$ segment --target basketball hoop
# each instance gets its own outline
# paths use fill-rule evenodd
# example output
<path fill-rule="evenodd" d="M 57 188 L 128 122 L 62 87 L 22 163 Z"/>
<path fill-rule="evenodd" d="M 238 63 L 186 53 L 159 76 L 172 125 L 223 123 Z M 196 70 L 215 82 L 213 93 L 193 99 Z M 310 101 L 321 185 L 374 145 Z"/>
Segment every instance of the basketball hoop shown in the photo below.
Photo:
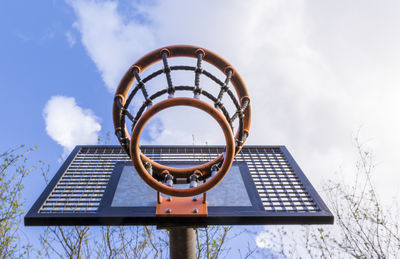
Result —
<path fill-rule="evenodd" d="M 25 225 L 29 226 L 150 225 L 168 229 L 170 233 L 170 258 L 195 258 L 194 228 L 218 225 L 333 224 L 334 217 L 297 164 L 285 146 L 243 146 L 249 134 L 251 118 L 250 100 L 245 85 L 237 71 L 226 61 L 214 53 L 202 48 L 183 45 L 177 45 L 154 50 L 140 59 L 127 70 L 118 87 L 114 98 L 113 117 L 115 132 L 121 146 L 108 146 L 94 145 L 76 146 L 24 218 Z M 152 117 L 164 109 L 187 106 L 201 110 L 211 116 L 221 128 L 225 139 L 226 146 L 139 145 L 142 131 Z M 194 72 L 194 84 L 177 85 L 173 80 L 176 71 Z M 151 92 L 146 83 L 161 75 L 166 75 L 166 89 Z M 168 65 L 168 58 L 183 57 L 196 60 L 195 65 Z M 205 76 L 220 88 L 213 93 L 199 86 Z M 203 60 L 218 70 L 224 74 L 224 81 L 202 67 Z M 147 68 L 161 60 L 163 68 L 150 72 Z M 178 92 L 193 93 L 193 97 L 178 97 L 174 94 Z M 144 102 L 137 108 L 138 94 L 144 96 Z M 137 112 L 133 114 L 129 109 L 134 102 Z M 184 167 L 189 164 L 198 165 L 190 168 L 175 168 L 170 166 Z M 151 188 L 140 183 L 142 178 Z M 207 194 L 209 190 L 218 185 L 213 191 Z M 234 91 L 230 90 L 229 85 L 233 85 Z M 229 170 L 229 176 L 222 181 Z M 157 190 L 156 205 L 154 197 Z M 182 188 L 173 188 L 174 184 Z"/>
<path fill-rule="evenodd" d="M 165 194 L 182 197 L 195 195 L 206 192 L 218 183 L 228 171 L 237 153 L 241 150 L 249 132 L 251 117 L 250 101 L 246 87 L 239 74 L 229 63 L 215 53 L 199 47 L 183 45 L 177 45 L 158 49 L 151 52 L 140 59 L 126 72 L 117 89 L 114 100 L 113 117 L 115 132 L 122 147 L 131 158 L 140 176 L 153 188 Z M 150 159 L 139 150 L 139 140 L 141 131 L 150 118 L 160 111 L 175 106 L 189 106 L 197 108 L 206 112 L 216 120 L 222 129 L 225 137 L 226 145 L 225 152 L 208 162 L 198 166 L 184 169 L 165 166 Z M 186 178 L 188 183 L 191 176 L 196 175 L 196 179 L 205 181 L 212 176 L 210 180 L 197 187 L 186 189 L 179 189 L 159 183 L 165 179 L 166 173 L 171 175 L 174 182 L 178 178 Z M 195 75 L 194 86 L 173 85 L 171 72 L 180 70 L 193 71 Z M 167 82 L 167 88 L 150 95 L 147 90 L 146 83 L 161 74 L 165 74 Z M 218 95 L 214 96 L 208 91 L 200 87 L 200 75 L 208 77 L 220 87 Z M 196 66 L 169 66 L 168 59 L 174 57 L 187 57 L 197 59 Z M 141 92 L 145 100 L 135 116 L 127 109 L 134 97 Z M 225 80 L 221 81 L 214 75 L 202 68 L 202 61 L 208 62 L 225 74 Z M 142 79 L 139 74 L 158 61 L 163 61 L 163 68 L 156 71 Z M 221 101 L 226 92 L 236 109 L 232 115 Z M 175 97 L 176 91 L 193 91 L 194 98 L 180 97 Z M 214 104 L 215 108 L 200 99 L 203 95 Z M 132 122 L 132 130 L 130 135 L 126 122 L 126 118 Z M 232 123 L 238 119 L 238 130 L 234 133 Z M 229 87 L 230 83 L 234 86 L 236 97 Z M 135 80 L 136 86 L 131 88 Z M 162 96 L 168 97 L 160 101 Z"/>

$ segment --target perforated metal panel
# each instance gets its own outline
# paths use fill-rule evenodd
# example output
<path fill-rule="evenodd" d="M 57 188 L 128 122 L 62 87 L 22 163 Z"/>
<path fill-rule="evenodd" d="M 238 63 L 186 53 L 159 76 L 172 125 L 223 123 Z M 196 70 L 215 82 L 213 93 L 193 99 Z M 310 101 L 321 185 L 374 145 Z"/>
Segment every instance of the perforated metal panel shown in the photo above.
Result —
<path fill-rule="evenodd" d="M 303 219 L 311 217 L 324 218 L 326 224 L 334 220 L 332 215 L 284 146 L 249 146 L 243 148 L 241 152 L 236 156 L 235 161 L 247 164 L 245 171 L 250 177 L 246 178 L 246 184 L 255 190 L 251 198 L 260 204 L 261 211 L 254 208 L 253 213 L 250 209 L 237 208 L 239 216 L 248 217 L 259 217 L 263 216 L 270 217 L 299 217 Z M 131 163 L 130 159 L 119 146 L 81 146 L 76 148 L 55 177 L 27 215 L 25 221 L 29 224 L 38 219 L 49 217 L 53 218 L 88 217 L 102 218 L 107 214 L 107 209 L 101 208 L 107 188 L 113 188 L 110 179 L 116 171 L 116 165 L 123 163 Z M 203 162 L 210 161 L 224 151 L 224 147 L 218 146 L 145 146 L 140 149 L 151 159 L 160 163 L 197 162 Z M 235 208 L 231 207 L 227 204 L 227 211 L 235 212 Z M 221 208 L 216 208 L 217 216 L 221 216 Z M 294 219 L 286 223 L 295 223 Z M 257 223 L 261 218 L 257 218 Z"/>
<path fill-rule="evenodd" d="M 120 147 L 105 147 L 81 148 L 72 161 L 40 209 L 38 213 L 63 213 L 84 212 L 88 213 L 97 211 L 113 170 L 117 162 L 129 162 L 130 158 L 126 155 Z"/>

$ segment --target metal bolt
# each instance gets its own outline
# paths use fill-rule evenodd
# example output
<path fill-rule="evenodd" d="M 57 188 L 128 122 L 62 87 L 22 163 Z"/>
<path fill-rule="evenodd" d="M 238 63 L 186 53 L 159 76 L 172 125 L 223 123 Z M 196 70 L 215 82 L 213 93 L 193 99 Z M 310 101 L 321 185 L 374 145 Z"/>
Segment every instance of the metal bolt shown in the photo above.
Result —
<path fill-rule="evenodd" d="M 199 212 L 197 208 L 194 208 L 192 211 L 192 213 L 198 213 Z"/>
<path fill-rule="evenodd" d="M 190 188 L 194 188 L 197 187 L 198 183 L 196 182 L 198 181 L 200 172 L 197 170 L 189 177 L 190 183 Z M 199 172 L 196 172 L 197 171 Z"/>
<path fill-rule="evenodd" d="M 173 211 L 169 208 L 167 208 L 165 212 L 167 213 L 171 213 Z"/>
<path fill-rule="evenodd" d="M 170 187 L 174 186 L 173 185 L 173 176 L 168 173 L 168 174 L 165 175 L 165 184 Z"/>
<path fill-rule="evenodd" d="M 197 201 L 197 197 L 193 197 L 192 199 L 193 201 Z"/>
<path fill-rule="evenodd" d="M 173 181 L 174 180 L 170 179 L 166 181 L 166 185 L 170 187 L 174 186 L 173 185 Z"/>
<path fill-rule="evenodd" d="M 167 197 L 167 201 L 171 201 L 173 199 L 171 197 Z"/>

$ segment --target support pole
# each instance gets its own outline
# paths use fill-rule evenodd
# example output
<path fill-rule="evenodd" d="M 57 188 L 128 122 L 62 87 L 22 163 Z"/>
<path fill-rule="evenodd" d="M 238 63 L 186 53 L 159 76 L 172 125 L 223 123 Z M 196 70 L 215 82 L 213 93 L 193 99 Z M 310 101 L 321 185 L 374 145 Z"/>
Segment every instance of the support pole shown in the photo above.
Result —
<path fill-rule="evenodd" d="M 196 259 L 195 242 L 195 228 L 188 228 L 178 227 L 169 229 L 169 237 L 170 245 L 169 243 L 170 253 L 170 259 L 178 259 L 182 258 L 189 259 Z"/>

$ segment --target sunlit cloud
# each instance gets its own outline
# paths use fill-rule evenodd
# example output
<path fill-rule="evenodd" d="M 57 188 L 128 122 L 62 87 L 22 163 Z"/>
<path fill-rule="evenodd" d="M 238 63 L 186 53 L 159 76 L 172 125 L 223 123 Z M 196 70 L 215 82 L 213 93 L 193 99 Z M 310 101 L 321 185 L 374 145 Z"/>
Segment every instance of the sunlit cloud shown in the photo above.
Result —
<path fill-rule="evenodd" d="M 98 118 L 94 115 L 92 111 L 88 109 L 84 109 L 77 105 L 75 99 L 71 97 L 59 96 L 53 96 L 47 103 L 43 111 L 43 115 L 46 125 L 46 132 L 50 137 L 64 148 L 64 153 L 70 152 L 76 145 L 96 144 L 101 126 Z"/>
<path fill-rule="evenodd" d="M 81 35 L 81 39 L 90 57 L 96 65 L 109 91 L 114 92 L 123 74 L 139 55 L 149 50 L 155 46 L 154 36 L 148 27 L 132 19 L 127 21 L 117 12 L 118 2 L 112 1 L 79 1 L 71 0 L 69 2 L 73 8 L 77 17 L 77 21 L 74 25 Z"/>

